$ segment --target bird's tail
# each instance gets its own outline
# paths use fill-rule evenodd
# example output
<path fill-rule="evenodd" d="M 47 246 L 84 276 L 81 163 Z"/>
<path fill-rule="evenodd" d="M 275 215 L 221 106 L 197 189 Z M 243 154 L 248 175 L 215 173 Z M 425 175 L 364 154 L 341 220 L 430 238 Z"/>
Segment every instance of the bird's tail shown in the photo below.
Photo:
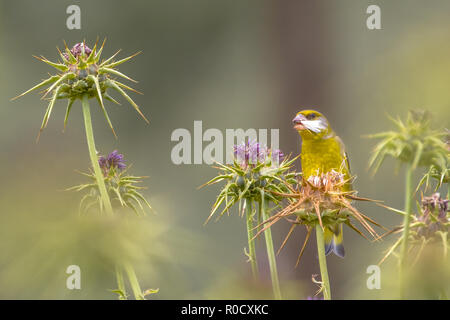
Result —
<path fill-rule="evenodd" d="M 343 244 L 343 226 L 344 225 L 340 224 L 335 228 L 331 229 L 330 227 L 325 227 L 324 233 L 325 249 L 325 254 L 327 255 L 332 252 L 336 255 L 342 258 L 344 258 L 345 254 L 345 252 Z"/>

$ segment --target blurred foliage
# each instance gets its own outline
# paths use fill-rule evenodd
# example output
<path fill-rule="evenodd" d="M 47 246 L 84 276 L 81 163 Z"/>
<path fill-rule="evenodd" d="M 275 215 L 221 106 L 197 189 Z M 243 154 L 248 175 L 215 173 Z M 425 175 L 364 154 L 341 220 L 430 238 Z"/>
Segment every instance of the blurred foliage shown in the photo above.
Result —
<path fill-rule="evenodd" d="M 134 164 L 135 173 L 149 175 L 147 195 L 156 212 L 130 235 L 127 227 L 119 237 L 125 241 L 118 249 L 130 248 L 143 288 L 161 288 L 153 298 L 192 298 L 193 294 L 206 298 L 246 296 L 236 283 L 248 266 L 239 264 L 246 241 L 241 219 L 233 217 L 203 229 L 204 215 L 217 191 L 212 187 L 202 193 L 195 189 L 212 174 L 208 166 L 175 166 L 170 162 L 171 132 L 176 128 L 192 128 L 193 121 L 201 119 L 209 128 L 280 128 L 280 147 L 287 153 L 298 154 L 298 136 L 290 129 L 290 121 L 300 105 L 316 107 L 327 116 L 348 149 L 353 174 L 358 175 L 356 188 L 364 195 L 400 207 L 403 201 L 402 182 L 393 173 L 396 169 L 388 163 L 373 180 L 365 172 L 371 146 L 360 135 L 388 129 L 383 112 L 402 114 L 412 108 L 427 108 L 447 128 L 449 117 L 450 45 L 448 39 L 450 2 L 438 0 L 425 4 L 419 0 L 384 2 L 382 6 L 382 30 L 370 31 L 365 28 L 367 1 L 347 0 L 331 3 L 325 0 L 280 2 L 276 1 L 214 2 L 199 0 L 194 2 L 129 1 L 126 6 L 119 0 L 77 1 L 82 9 L 82 30 L 66 30 L 66 7 L 74 2 L 69 0 L 13 1 L 0 0 L 0 119 L 0 162 L 2 166 L 0 192 L 0 281 L 2 298 L 116 298 L 104 288 L 115 288 L 114 278 L 107 261 L 115 251 L 107 243 L 116 241 L 107 229 L 122 230 L 112 221 L 95 227 L 77 217 L 78 198 L 71 193 L 59 191 L 81 182 L 73 169 L 86 167 L 87 155 L 80 108 L 74 104 L 70 129 L 62 136 L 63 123 L 49 123 L 46 134 L 37 146 L 34 140 L 45 106 L 29 95 L 13 104 L 8 100 L 48 71 L 46 66 L 30 59 L 33 54 L 56 58 L 55 45 L 64 39 L 69 43 L 108 37 L 107 56 L 114 54 L 109 48 L 123 48 L 124 55 L 133 54 L 132 48 L 143 49 L 143 55 L 124 66 L 126 73 L 140 81 L 135 88 L 146 94 L 135 98 L 144 113 L 151 109 L 151 123 L 148 127 L 126 108 L 116 107 L 110 116 L 120 140 L 113 140 L 100 108 L 93 111 L 96 140 L 103 150 L 121 149 Z M 382 290 L 367 290 L 365 269 L 379 260 L 381 252 L 393 241 L 387 238 L 382 244 L 357 241 L 359 236 L 348 232 L 345 240 L 349 253 L 344 260 L 329 259 L 334 298 L 394 298 L 397 292 L 394 260 L 382 265 Z M 303 267 L 293 271 L 298 252 L 298 243 L 294 243 L 278 256 L 279 265 L 287 265 L 280 274 L 283 293 L 288 298 L 291 285 L 294 299 L 310 297 L 316 288 L 310 284 L 316 257 L 312 250 L 305 252 Z M 82 269 L 82 291 L 67 291 L 65 267 L 77 263 Z M 386 226 L 398 225 L 398 217 L 360 203 L 357 208 Z M 430 259 L 418 276 L 422 279 L 444 276 Z M 268 283 L 247 289 L 258 297 L 271 295 Z M 275 247 L 279 247 L 286 229 L 274 228 Z M 54 115 L 63 119 L 66 105 L 56 103 Z M 170 263 L 158 265 L 170 254 Z M 184 229 L 189 235 L 173 231 Z M 107 253 L 98 257 L 99 249 Z M 200 239 L 191 243 L 191 237 Z"/>

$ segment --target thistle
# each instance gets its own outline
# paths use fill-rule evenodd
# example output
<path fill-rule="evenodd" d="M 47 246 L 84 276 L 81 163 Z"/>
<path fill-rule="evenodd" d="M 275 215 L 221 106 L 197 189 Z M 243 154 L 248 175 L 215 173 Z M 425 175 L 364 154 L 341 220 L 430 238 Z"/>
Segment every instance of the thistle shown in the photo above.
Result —
<path fill-rule="evenodd" d="M 369 165 L 375 174 L 387 156 L 390 156 L 402 163 L 407 163 L 413 171 L 418 167 L 428 167 L 434 164 L 445 171 L 449 151 L 448 144 L 441 139 L 449 134 L 442 130 L 436 130 L 431 125 L 431 114 L 426 111 L 410 111 L 405 124 L 401 119 L 388 118 L 395 124 L 398 131 L 388 131 L 366 136 L 370 138 L 383 139 L 375 147 L 372 155 L 369 161 Z"/>
<path fill-rule="evenodd" d="M 100 156 L 98 161 L 102 170 L 104 177 L 104 181 L 113 205 L 113 209 L 122 207 L 131 209 L 138 216 L 146 213 L 145 208 L 152 209 L 149 203 L 139 191 L 146 188 L 137 185 L 146 177 L 140 176 L 135 176 L 127 174 L 128 168 L 124 162 L 124 156 L 115 150 L 106 157 Z M 104 211 L 103 203 L 101 197 L 95 175 L 90 168 L 89 173 L 82 172 L 80 173 L 89 179 L 89 183 L 83 184 L 69 188 L 68 190 L 88 192 L 82 198 L 80 204 L 80 213 L 87 212 L 94 206 L 98 206 L 100 213 Z"/>
<path fill-rule="evenodd" d="M 96 151 L 89 100 L 95 96 L 111 129 L 116 137 L 116 135 L 104 105 L 104 99 L 117 103 L 106 91 L 111 88 L 118 92 L 127 100 L 146 122 L 148 121 L 135 103 L 123 89 L 138 92 L 114 78 L 119 77 L 136 82 L 116 69 L 117 66 L 131 59 L 139 53 L 117 61 L 114 60 L 120 50 L 108 59 L 100 61 L 105 42 L 105 40 L 97 52 L 98 40 L 92 49 L 86 46 L 85 42 L 77 44 L 70 49 L 66 46 L 63 54 L 57 47 L 61 61 L 52 62 L 42 56 L 36 58 L 58 70 L 58 74 L 51 76 L 15 98 L 17 98 L 42 87 L 49 86 L 44 92 L 43 99 L 50 94 L 49 103 L 44 116 L 38 137 L 49 121 L 56 100 L 67 98 L 68 102 L 63 126 L 66 127 L 69 115 L 75 100 L 80 99 L 83 113 L 87 144 L 92 168 L 92 172 L 87 175 L 96 179 L 91 185 L 91 203 L 99 203 L 100 207 L 106 212 L 109 217 L 113 217 L 114 213 L 110 195 L 112 193 L 113 199 L 118 198 L 122 205 L 132 207 L 132 202 L 126 200 L 133 195 L 139 199 L 133 192 L 138 193 L 135 184 L 137 177 L 127 177 L 117 173 L 122 169 L 110 162 L 108 168 L 101 168 Z M 133 292 L 136 299 L 144 299 L 144 295 L 141 290 L 133 267 L 126 261 L 117 263 L 116 274 L 119 290 L 124 293 L 122 269 L 128 276 Z M 109 172 L 105 178 L 105 171 Z M 140 200 L 135 202 L 141 204 Z"/>
<path fill-rule="evenodd" d="M 405 190 L 404 221 L 402 249 L 400 261 L 400 273 L 402 274 L 406 266 L 406 261 L 408 252 L 409 228 L 411 218 L 412 186 L 412 176 L 414 171 L 420 166 L 429 168 L 429 175 L 439 175 L 442 182 L 448 174 L 449 151 L 448 144 L 441 139 L 448 134 L 441 130 L 437 130 L 432 127 L 431 120 L 431 113 L 424 111 L 409 111 L 406 123 L 399 119 L 388 118 L 397 126 L 397 131 L 391 131 L 370 135 L 369 138 L 380 138 L 383 140 L 376 145 L 369 163 L 375 173 L 381 165 L 387 156 L 391 156 L 400 163 L 406 163 L 406 169 Z M 426 175 L 419 185 L 426 181 Z M 401 295 L 403 295 L 403 285 L 401 285 Z M 400 281 L 403 282 L 401 274 Z"/>
<path fill-rule="evenodd" d="M 402 273 L 403 281 L 402 285 L 406 288 L 406 278 L 409 283 L 413 283 L 415 287 L 409 286 L 407 292 L 413 292 L 414 287 L 419 294 L 423 292 L 436 298 L 438 297 L 447 299 L 446 289 L 448 291 L 448 249 L 450 245 L 450 240 L 448 236 L 450 229 L 450 215 L 448 205 L 449 199 L 442 199 L 439 193 L 435 193 L 430 196 L 421 196 L 420 206 L 418 203 L 417 213 L 411 215 L 411 221 L 409 226 L 408 241 L 408 257 L 415 257 L 406 261 L 409 268 Z M 382 237 L 392 234 L 400 234 L 400 237 L 388 248 L 384 257 L 380 260 L 379 265 L 385 262 L 389 257 L 394 256 L 402 260 L 402 246 L 399 251 L 398 249 L 405 239 L 404 225 L 400 225 L 384 235 Z M 394 212 L 406 216 L 406 212 L 392 208 L 385 207 Z M 430 266 L 437 275 L 430 274 L 429 270 Z M 406 292 L 405 288 L 401 289 Z"/>
<path fill-rule="evenodd" d="M 430 180 L 436 181 L 434 190 L 437 191 L 443 184 L 447 184 L 447 197 L 450 196 L 450 139 L 450 131 L 446 128 L 446 136 L 444 140 L 447 148 L 447 156 L 444 158 L 440 158 L 438 164 L 431 164 L 428 170 L 424 175 L 420 181 L 416 189 L 416 193 L 421 186 L 425 184 L 425 190 L 429 188 Z"/>
<path fill-rule="evenodd" d="M 224 181 L 225 185 L 222 189 L 213 205 L 211 212 L 205 224 L 210 220 L 223 204 L 224 207 L 217 217 L 220 218 L 224 213 L 228 213 L 232 206 L 238 204 L 238 212 L 243 216 L 245 211 L 246 218 L 248 241 L 248 255 L 251 265 L 254 278 L 258 277 L 258 267 L 256 257 L 254 237 L 255 219 L 260 222 L 269 218 L 270 205 L 279 206 L 282 198 L 272 192 L 287 192 L 287 184 L 295 182 L 296 173 L 288 172 L 296 158 L 290 159 L 279 150 L 272 150 L 253 141 L 234 146 L 234 160 L 232 165 L 226 165 L 218 163 L 214 166 L 222 172 L 203 186 L 210 185 Z M 265 237 L 274 294 L 275 298 L 281 299 L 277 270 L 272 238 L 271 229 L 265 229 Z M 258 204 L 258 210 L 256 214 L 256 204 Z"/>
<path fill-rule="evenodd" d="M 307 234 L 297 259 L 296 266 L 298 266 L 313 229 L 315 229 L 317 234 L 317 245 L 322 279 L 321 283 L 323 287 L 321 289 L 324 293 L 325 299 L 329 299 L 330 295 L 330 287 L 325 257 L 323 230 L 326 228 L 336 230 L 344 223 L 364 238 L 368 239 L 361 230 L 356 227 L 353 221 L 357 222 L 375 239 L 379 239 L 378 235 L 370 224 L 383 228 L 383 227 L 370 218 L 357 210 L 352 204 L 352 200 L 363 201 L 376 201 L 356 196 L 356 191 L 343 191 L 343 186 L 350 182 L 342 173 L 333 170 L 319 175 L 311 176 L 307 179 L 300 177 L 296 182 L 295 186 L 284 183 L 288 191 L 281 193 L 277 191 L 270 191 L 275 197 L 288 200 L 288 203 L 278 212 L 262 222 L 261 229 L 256 236 L 263 232 L 282 219 L 288 220 L 292 225 L 290 229 L 278 251 L 278 254 L 285 245 L 295 229 L 299 225 L 305 225 Z"/>
<path fill-rule="evenodd" d="M 415 261 L 418 260 L 426 245 L 430 244 L 439 243 L 442 245 L 443 256 L 446 257 L 450 243 L 450 239 L 448 239 L 448 235 L 450 228 L 449 199 L 442 199 L 439 193 L 435 193 L 430 196 L 425 197 L 422 195 L 421 203 L 416 214 L 412 216 L 412 220 L 410 225 L 409 242 L 411 246 L 409 250 L 415 252 Z M 389 256 L 394 255 L 397 248 L 404 239 L 402 234 L 397 241 L 388 249 L 386 254 L 378 264 L 382 264 Z M 395 233 L 401 233 L 405 227 L 402 225 L 392 230 L 387 234 Z M 407 213 L 388 207 L 387 208 L 399 214 L 405 215 Z"/>
<path fill-rule="evenodd" d="M 53 62 L 42 56 L 35 58 L 45 63 L 59 71 L 56 75 L 51 76 L 18 96 L 12 99 L 13 100 L 33 91 L 44 87 L 49 86 L 43 93 L 42 99 L 49 97 L 49 102 L 43 119 L 38 137 L 42 131 L 47 125 L 54 107 L 56 100 L 64 99 L 68 100 L 64 122 L 64 128 L 65 130 L 70 112 L 75 101 L 84 97 L 91 98 L 96 98 L 103 112 L 104 116 L 114 135 L 116 135 L 104 104 L 105 99 L 117 104 L 120 104 L 108 94 L 107 90 L 111 89 L 116 91 L 120 94 L 127 100 L 146 122 L 148 122 L 147 118 L 143 115 L 139 107 L 129 96 L 124 90 L 129 90 L 138 93 L 139 92 L 115 79 L 117 76 L 133 82 L 137 82 L 116 69 L 116 67 L 123 63 L 128 61 L 140 53 L 140 51 L 126 58 L 116 61 L 114 59 L 120 50 L 106 60 L 100 61 L 105 42 L 104 40 L 102 45 L 97 52 L 97 42 L 91 50 L 84 42 L 75 44 L 70 50 L 65 43 L 65 51 L 62 53 L 57 47 L 61 61 Z"/>

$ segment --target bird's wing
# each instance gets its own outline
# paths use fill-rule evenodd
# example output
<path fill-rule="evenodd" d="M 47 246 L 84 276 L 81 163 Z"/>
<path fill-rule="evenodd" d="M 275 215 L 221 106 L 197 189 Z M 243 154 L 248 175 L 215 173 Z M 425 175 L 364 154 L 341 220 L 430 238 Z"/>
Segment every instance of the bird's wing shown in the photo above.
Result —
<path fill-rule="evenodd" d="M 336 140 L 337 140 L 341 147 L 341 155 L 345 162 L 346 168 L 348 170 L 349 176 L 350 174 L 350 166 L 348 154 L 345 149 L 345 146 L 342 140 L 339 136 L 336 136 Z"/>

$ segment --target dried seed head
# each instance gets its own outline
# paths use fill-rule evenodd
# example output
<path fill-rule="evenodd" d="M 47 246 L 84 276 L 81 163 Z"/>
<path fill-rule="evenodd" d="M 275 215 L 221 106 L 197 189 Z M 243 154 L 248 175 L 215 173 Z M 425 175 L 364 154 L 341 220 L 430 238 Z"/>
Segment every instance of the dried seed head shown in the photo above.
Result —
<path fill-rule="evenodd" d="M 369 223 L 377 226 L 383 228 L 383 227 L 357 210 L 352 204 L 352 200 L 369 201 L 376 201 L 365 198 L 356 197 L 356 191 L 343 191 L 343 186 L 349 182 L 342 173 L 332 170 L 332 171 L 308 177 L 308 179 L 302 178 L 298 181 L 296 187 L 287 186 L 289 192 L 283 193 L 275 191 L 270 192 L 274 195 L 289 200 L 288 204 L 277 213 L 272 216 L 258 226 L 259 230 L 256 237 L 280 220 L 285 219 L 293 224 L 279 251 L 282 249 L 296 226 L 300 225 L 304 225 L 308 231 L 305 242 L 300 252 L 299 259 L 302 255 L 311 232 L 317 224 L 323 228 L 327 227 L 332 230 L 336 230 L 342 223 L 346 224 L 360 235 L 366 238 L 362 232 L 353 225 L 353 220 L 359 222 L 366 231 L 375 239 L 379 239 L 378 235 Z"/>

